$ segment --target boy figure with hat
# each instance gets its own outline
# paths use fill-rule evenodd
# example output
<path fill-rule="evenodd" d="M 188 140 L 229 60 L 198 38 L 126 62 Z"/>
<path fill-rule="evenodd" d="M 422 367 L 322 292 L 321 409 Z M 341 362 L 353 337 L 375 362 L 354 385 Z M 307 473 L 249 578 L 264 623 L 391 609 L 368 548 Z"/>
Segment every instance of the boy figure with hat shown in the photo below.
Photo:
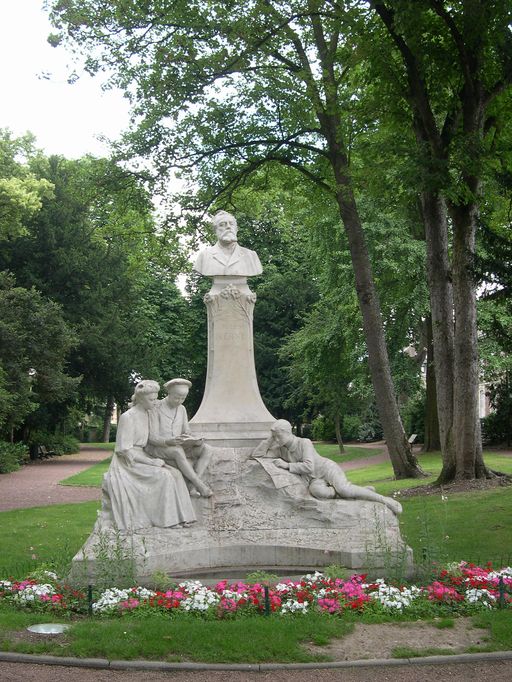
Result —
<path fill-rule="evenodd" d="M 164 459 L 165 462 L 176 466 L 191 485 L 190 493 L 195 496 L 210 497 L 213 493 L 209 486 L 203 482 L 202 477 L 209 465 L 212 455 L 212 449 L 202 441 L 204 440 L 191 433 L 189 429 L 187 413 L 183 403 L 188 394 L 191 382 L 182 378 L 171 379 L 164 386 L 168 395 L 163 399 L 158 401 L 156 408 L 149 413 L 150 427 L 148 444 L 145 449 L 150 456 Z M 189 461 L 187 455 L 197 460 L 194 468 Z"/>

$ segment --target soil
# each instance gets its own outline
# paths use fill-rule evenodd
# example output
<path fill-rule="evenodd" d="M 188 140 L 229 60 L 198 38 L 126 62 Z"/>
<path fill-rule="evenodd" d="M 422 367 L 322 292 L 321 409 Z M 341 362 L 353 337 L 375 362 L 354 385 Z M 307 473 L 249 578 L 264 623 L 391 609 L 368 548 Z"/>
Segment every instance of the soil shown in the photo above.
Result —
<path fill-rule="evenodd" d="M 508 486 L 512 485 L 512 478 L 503 476 L 489 479 L 463 480 L 441 486 L 430 484 L 400 490 L 400 498 L 404 498 L 422 495 L 426 496 L 431 495 L 446 495 L 474 491 L 480 491 Z"/>
<path fill-rule="evenodd" d="M 453 620 L 453 627 L 436 627 L 435 623 L 415 622 L 376 624 L 356 624 L 352 633 L 340 639 L 334 639 L 324 646 L 318 646 L 311 642 L 304 645 L 310 653 L 324 654 L 336 661 L 371 659 L 388 659 L 393 657 L 393 649 L 406 647 L 408 652 L 415 651 L 419 655 L 425 655 L 425 650 L 438 649 L 440 654 L 463 653 L 468 647 L 484 645 L 489 631 L 473 627 L 471 618 L 459 618 Z"/>

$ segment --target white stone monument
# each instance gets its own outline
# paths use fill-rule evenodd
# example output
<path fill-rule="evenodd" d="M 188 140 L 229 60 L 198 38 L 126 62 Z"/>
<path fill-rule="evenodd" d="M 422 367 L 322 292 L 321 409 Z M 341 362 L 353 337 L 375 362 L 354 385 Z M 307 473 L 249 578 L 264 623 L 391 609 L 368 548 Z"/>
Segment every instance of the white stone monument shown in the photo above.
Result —
<path fill-rule="evenodd" d="M 263 272 L 257 254 L 238 245 L 236 220 L 224 211 L 214 218 L 218 243 L 200 252 L 194 269 L 214 280 L 205 300 L 208 313 L 208 372 L 203 402 L 189 424 L 183 403 L 190 384 L 185 378 L 167 381 L 168 397 L 157 403 L 157 382 L 140 382 L 135 391 L 135 406 L 122 415 L 111 470 L 105 475 L 103 508 L 92 535 L 74 560 L 78 574 L 85 569 L 91 582 L 95 579 L 98 546 L 107 534 L 113 546 L 121 540 L 126 551 L 135 558 L 139 582 L 147 581 L 155 571 L 164 571 L 174 577 L 241 577 L 257 568 L 290 575 L 333 564 L 382 574 L 394 561 L 407 570 L 412 567 L 412 552 L 401 539 L 398 520 L 401 504 L 370 489 L 352 485 L 338 465 L 318 454 L 310 440 L 294 436 L 289 422 L 274 419 L 265 406 L 259 392 L 254 364 L 252 319 L 255 297 L 245 279 Z"/>
<path fill-rule="evenodd" d="M 199 433 L 212 445 L 248 446 L 255 445 L 269 434 L 270 427 L 275 420 L 265 406 L 260 394 L 255 368 L 253 340 L 253 313 L 256 297 L 247 284 L 247 277 L 262 274 L 262 266 L 256 253 L 239 245 L 237 241 L 237 223 L 232 215 L 223 211 L 216 214 L 213 223 L 218 240 L 215 245 L 205 248 L 199 254 L 194 265 L 195 270 L 205 276 L 213 277 L 212 287 L 204 298 L 208 317 L 208 361 L 206 383 L 202 403 L 190 423 L 191 432 Z"/>

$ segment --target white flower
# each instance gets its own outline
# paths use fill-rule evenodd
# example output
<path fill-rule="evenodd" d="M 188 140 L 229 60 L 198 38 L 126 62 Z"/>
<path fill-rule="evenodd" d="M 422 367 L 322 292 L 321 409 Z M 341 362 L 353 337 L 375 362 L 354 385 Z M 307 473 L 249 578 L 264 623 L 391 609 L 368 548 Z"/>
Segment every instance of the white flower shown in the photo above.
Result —
<path fill-rule="evenodd" d="M 241 599 L 247 597 L 247 592 L 237 592 L 227 589 L 222 592 L 221 597 L 226 599 L 230 599 L 236 602 L 237 602 Z"/>
<path fill-rule="evenodd" d="M 370 597 L 377 601 L 386 608 L 400 611 L 409 606 L 423 591 L 416 586 L 401 589 L 391 586 L 385 584 L 384 580 L 379 579 L 375 582 L 378 583 L 378 589 L 370 593 Z"/>
<path fill-rule="evenodd" d="M 274 587 L 275 591 L 281 594 L 285 594 L 288 593 L 293 590 L 293 585 L 286 583 L 279 583 Z"/>
<path fill-rule="evenodd" d="M 57 574 L 55 572 L 46 570 L 44 572 L 43 570 L 43 575 L 45 575 L 49 580 L 53 580 L 55 581 L 59 580 L 59 578 Z"/>
<path fill-rule="evenodd" d="M 24 603 L 35 602 L 36 598 L 49 597 L 55 594 L 55 590 L 53 586 L 49 584 L 37 584 L 35 585 L 27 585 L 24 589 L 19 591 L 14 597 L 15 600 Z"/>
<path fill-rule="evenodd" d="M 291 601 L 284 602 L 281 607 L 281 613 L 293 613 L 304 614 L 308 612 L 308 608 L 309 604 L 307 601 L 301 602 L 294 600 L 289 600 Z"/>
<path fill-rule="evenodd" d="M 489 592 L 489 591 L 485 589 L 471 588 L 466 593 L 466 600 L 471 604 L 480 604 L 488 608 L 492 608 L 492 604 L 496 601 L 496 597 Z"/>
<path fill-rule="evenodd" d="M 503 568 L 498 571 L 493 571 L 489 573 L 487 577 L 490 579 L 498 578 L 499 579 L 500 577 L 507 578 L 511 578 L 512 580 L 512 567 L 507 567 Z"/>
<path fill-rule="evenodd" d="M 214 606 L 220 601 L 220 597 L 217 593 L 210 590 L 198 581 L 187 581 L 179 585 L 189 593 L 189 596 L 181 601 L 180 608 L 186 611 L 207 611 L 210 606 Z"/>
<path fill-rule="evenodd" d="M 300 580 L 300 582 L 305 582 L 309 585 L 313 584 L 326 579 L 326 576 L 322 573 L 316 570 L 314 574 L 307 574 L 302 576 Z"/>

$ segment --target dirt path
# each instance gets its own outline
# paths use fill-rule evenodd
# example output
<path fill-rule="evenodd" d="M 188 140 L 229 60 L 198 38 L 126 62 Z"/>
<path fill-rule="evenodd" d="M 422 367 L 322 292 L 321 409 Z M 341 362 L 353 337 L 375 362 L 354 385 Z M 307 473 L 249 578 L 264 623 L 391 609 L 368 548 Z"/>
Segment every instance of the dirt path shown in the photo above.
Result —
<path fill-rule="evenodd" d="M 165 682 L 172 679 L 178 682 L 373 682 L 377 679 L 381 682 L 429 682 L 435 681 L 465 682 L 486 680 L 490 682 L 509 682 L 512 678 L 512 661 L 488 661 L 458 664 L 430 665 L 413 665 L 407 664 L 390 667 L 368 667 L 327 670 L 312 669 L 300 670 L 275 670 L 267 672 L 246 672 L 240 671 L 154 672 L 135 670 L 98 670 L 48 665 L 39 665 L 16 663 L 0 663 L 0 681 L 5 682 L 96 682 Z"/>
<path fill-rule="evenodd" d="M 0 475 L 0 511 L 57 504 L 75 503 L 100 499 L 101 493 L 99 488 L 64 486 L 58 485 L 60 481 L 84 470 L 97 462 L 110 457 L 111 452 L 103 450 L 82 446 L 79 453 L 29 463 L 16 472 Z"/>

